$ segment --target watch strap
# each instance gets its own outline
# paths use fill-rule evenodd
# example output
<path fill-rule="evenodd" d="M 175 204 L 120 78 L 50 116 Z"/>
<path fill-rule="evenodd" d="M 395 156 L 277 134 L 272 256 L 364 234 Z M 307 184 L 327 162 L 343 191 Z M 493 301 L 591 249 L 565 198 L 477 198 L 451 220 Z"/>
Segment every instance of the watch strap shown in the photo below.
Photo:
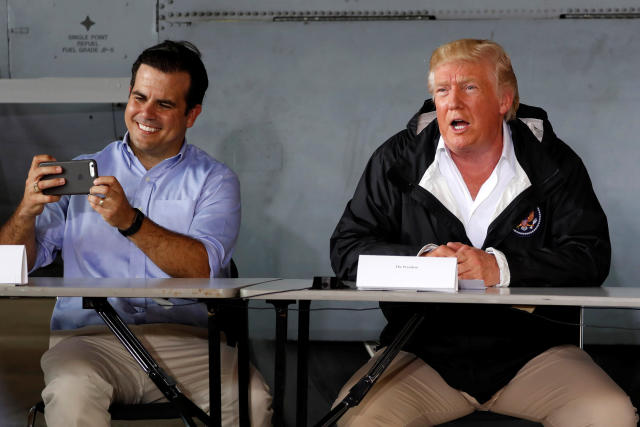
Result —
<path fill-rule="evenodd" d="M 126 229 L 117 229 L 123 236 L 127 237 L 132 235 L 139 231 L 145 217 L 143 213 L 138 209 L 134 207 L 135 215 L 134 220 L 132 224 Z"/>

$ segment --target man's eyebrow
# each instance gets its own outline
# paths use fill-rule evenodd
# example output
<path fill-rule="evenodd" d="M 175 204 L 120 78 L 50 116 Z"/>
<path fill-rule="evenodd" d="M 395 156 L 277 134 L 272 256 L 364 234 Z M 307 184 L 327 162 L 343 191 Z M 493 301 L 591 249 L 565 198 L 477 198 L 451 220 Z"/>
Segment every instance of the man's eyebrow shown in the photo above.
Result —
<path fill-rule="evenodd" d="M 468 76 L 470 77 L 462 77 L 457 83 L 460 85 L 464 85 L 470 83 L 478 84 L 478 79 L 474 77 Z"/>
<path fill-rule="evenodd" d="M 157 99 L 155 102 L 158 104 L 165 104 L 174 107 L 178 104 L 175 102 L 169 99 Z M 147 95 L 139 91 L 135 90 L 131 92 L 132 94 L 133 95 L 141 97 L 145 99 L 147 99 Z"/>
<path fill-rule="evenodd" d="M 176 106 L 177 105 L 176 102 L 173 101 L 169 99 L 158 99 L 156 102 L 159 104 L 167 104 L 172 106 Z"/>

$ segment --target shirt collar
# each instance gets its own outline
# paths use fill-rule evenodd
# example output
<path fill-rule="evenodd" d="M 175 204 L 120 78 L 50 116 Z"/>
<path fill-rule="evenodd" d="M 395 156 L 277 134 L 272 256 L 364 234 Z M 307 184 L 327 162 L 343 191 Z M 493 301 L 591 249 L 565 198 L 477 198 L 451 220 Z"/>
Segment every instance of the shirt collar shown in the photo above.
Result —
<path fill-rule="evenodd" d="M 133 152 L 130 145 L 130 138 L 128 130 L 123 137 L 121 148 L 122 152 L 126 162 L 130 169 L 133 165 L 139 165 L 145 173 L 147 172 L 141 164 Z M 152 169 L 162 165 L 162 168 L 170 168 L 176 165 L 185 157 L 187 148 L 186 136 L 184 142 L 180 150 L 176 155 L 166 159 L 161 162 Z"/>
<path fill-rule="evenodd" d="M 516 169 L 516 161 L 512 137 L 511 130 L 504 119 L 502 123 L 503 131 L 503 146 L 501 156 L 497 164 L 506 164 L 513 173 Z M 434 165 L 439 165 L 443 155 L 446 156 L 448 161 L 453 162 L 449 149 L 446 146 L 443 138 L 441 134 L 438 142 L 434 159 Z"/>

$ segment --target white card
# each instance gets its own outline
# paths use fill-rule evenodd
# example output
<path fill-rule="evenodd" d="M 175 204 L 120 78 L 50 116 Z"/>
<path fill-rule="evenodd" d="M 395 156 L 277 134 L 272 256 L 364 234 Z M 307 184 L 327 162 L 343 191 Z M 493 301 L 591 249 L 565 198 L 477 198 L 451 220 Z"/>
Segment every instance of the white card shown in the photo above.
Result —
<path fill-rule="evenodd" d="M 427 257 L 405 256 L 359 255 L 356 286 L 361 289 L 408 289 L 457 291 L 457 259 L 453 257 Z"/>
<path fill-rule="evenodd" d="M 28 284 L 28 272 L 26 250 L 24 245 L 0 245 L 0 284 L 9 284 L 13 285 L 18 284 Z"/>

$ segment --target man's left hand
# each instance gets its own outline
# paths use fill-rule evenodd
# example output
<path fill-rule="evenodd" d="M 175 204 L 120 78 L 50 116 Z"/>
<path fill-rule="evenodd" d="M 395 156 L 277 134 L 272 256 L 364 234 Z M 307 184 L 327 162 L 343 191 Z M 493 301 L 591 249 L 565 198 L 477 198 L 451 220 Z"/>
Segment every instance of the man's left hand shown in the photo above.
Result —
<path fill-rule="evenodd" d="M 122 187 L 115 177 L 111 176 L 102 176 L 95 179 L 91 188 L 88 198 L 89 202 L 94 210 L 101 215 L 104 220 L 110 225 L 119 229 L 126 229 L 130 227 L 134 220 L 135 216 L 135 212 L 127 200 L 126 195 Z"/>
<path fill-rule="evenodd" d="M 480 249 L 457 242 L 449 242 L 446 246 L 455 251 L 455 255 L 458 263 L 458 279 L 479 279 L 484 281 L 486 287 L 496 286 L 500 281 L 500 271 L 495 256 Z"/>

